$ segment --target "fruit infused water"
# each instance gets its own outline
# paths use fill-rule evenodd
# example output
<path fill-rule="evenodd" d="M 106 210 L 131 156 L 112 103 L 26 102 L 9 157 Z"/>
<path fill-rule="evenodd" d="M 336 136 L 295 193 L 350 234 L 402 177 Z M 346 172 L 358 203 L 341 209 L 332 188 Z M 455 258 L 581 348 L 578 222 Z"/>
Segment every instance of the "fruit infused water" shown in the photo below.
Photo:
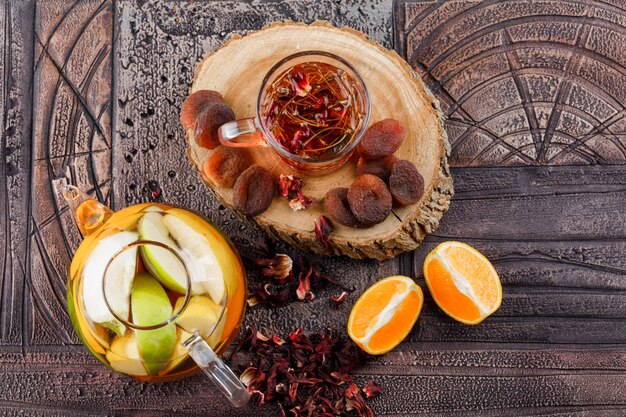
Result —
<path fill-rule="evenodd" d="M 219 356 L 225 350 L 237 334 L 245 308 L 246 288 L 244 271 L 236 251 L 228 239 L 203 218 L 191 212 L 171 205 L 158 203 L 137 205 L 117 212 L 94 232 L 86 236 L 72 262 L 68 292 L 68 307 L 73 324 L 84 343 L 97 358 L 116 371 L 144 381 L 164 381 L 184 377 L 196 371 L 197 367 L 182 344 L 197 332 Z"/>
<path fill-rule="evenodd" d="M 276 77 L 272 84 L 268 85 L 263 99 L 261 121 L 283 148 L 293 155 L 315 159 L 321 159 L 333 157 L 351 144 L 358 135 L 366 120 L 367 106 L 366 100 L 356 80 L 348 72 L 329 63 L 311 61 L 294 65 Z"/>

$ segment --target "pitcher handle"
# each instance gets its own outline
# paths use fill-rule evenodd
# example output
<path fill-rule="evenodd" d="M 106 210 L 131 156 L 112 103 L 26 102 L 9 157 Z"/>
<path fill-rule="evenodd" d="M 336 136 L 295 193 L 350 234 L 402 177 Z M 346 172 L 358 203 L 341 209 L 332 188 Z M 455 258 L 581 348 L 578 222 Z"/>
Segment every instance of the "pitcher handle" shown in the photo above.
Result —
<path fill-rule="evenodd" d="M 247 390 L 230 368 L 226 366 L 209 345 L 196 331 L 191 337 L 182 343 L 182 346 L 186 348 L 191 357 L 207 376 L 229 400 L 235 407 L 242 407 L 248 403 L 250 396 Z"/>
<path fill-rule="evenodd" d="M 218 136 L 221 144 L 225 146 L 234 147 L 264 147 L 269 146 L 260 131 L 256 119 L 252 118 L 244 119 L 228 122 L 221 126 L 218 131 Z"/>

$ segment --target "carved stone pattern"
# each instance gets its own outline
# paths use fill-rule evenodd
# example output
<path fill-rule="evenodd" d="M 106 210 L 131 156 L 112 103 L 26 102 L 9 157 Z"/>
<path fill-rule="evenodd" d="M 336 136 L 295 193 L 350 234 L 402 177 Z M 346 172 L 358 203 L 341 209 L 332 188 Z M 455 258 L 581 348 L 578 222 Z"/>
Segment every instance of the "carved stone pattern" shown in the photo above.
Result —
<path fill-rule="evenodd" d="M 143 384 L 112 372 L 91 357 L 74 335 L 65 306 L 65 281 L 71 255 L 81 240 L 57 191 L 70 179 L 116 209 L 152 198 L 151 189 L 161 188 L 163 199 L 201 211 L 229 234 L 243 253 L 261 233 L 240 221 L 205 191 L 199 177 L 185 157 L 185 140 L 176 116 L 198 61 L 233 33 L 245 33 L 284 18 L 307 22 L 322 19 L 361 30 L 387 47 L 395 47 L 432 83 L 441 79 L 447 93 L 461 98 L 463 85 L 475 92 L 452 113 L 448 131 L 457 144 L 453 153 L 455 198 L 435 235 L 430 235 L 414 254 L 383 263 L 322 258 L 323 268 L 355 290 L 339 309 L 328 308 L 332 286 L 321 289 L 312 303 L 295 303 L 282 309 L 250 308 L 246 317 L 267 332 L 283 334 L 299 326 L 313 332 L 332 325 L 342 331 L 355 296 L 382 276 L 402 273 L 416 277 L 425 292 L 425 306 L 415 329 L 397 349 L 373 360 L 359 372 L 358 383 L 373 379 L 385 387 L 383 395 L 372 402 L 377 415 L 400 417 L 426 415 L 441 417 L 480 416 L 618 417 L 626 415 L 626 166 L 615 140 L 623 141 L 623 49 L 624 1 L 423 1 L 355 0 L 341 2 L 328 0 L 176 2 L 132 0 L 17 0 L 0 2 L 0 206 L 0 416 L 158 416 L 187 415 L 233 417 L 278 415 L 275 408 L 233 410 L 201 375 L 168 384 Z M 420 276 L 424 256 L 439 243 L 453 239 L 469 242 L 493 260 L 504 285 L 504 301 L 499 311 L 479 326 L 464 326 L 448 318 L 435 306 Z M 539 127 L 548 126 L 554 103 L 558 103 L 548 146 L 528 146 L 500 141 L 506 150 L 500 157 L 491 137 L 459 141 L 470 120 L 459 111 L 471 112 L 476 124 L 488 118 L 495 99 L 515 100 L 516 80 L 525 86 Z M 510 132 L 530 125 L 520 97 L 518 104 L 473 131 Z M 425 73 L 425 68 L 459 41 L 459 36 L 470 43 Z M 445 68 L 460 68 L 467 60 L 466 82 Z M 431 83 L 449 113 L 455 104 Z M 512 96 L 485 92 L 488 84 L 496 90 L 504 84 Z M 256 289 L 262 278 L 250 273 L 250 289 Z M 560 131 L 574 137 L 567 146 L 553 146 L 566 140 Z M 582 53 L 575 61 L 570 54 L 575 44 Z M 419 49 L 420 60 L 404 53 Z M 520 66 L 507 75 L 510 63 Z M 596 128 L 598 137 L 585 139 Z"/>
<path fill-rule="evenodd" d="M 448 118 L 446 127 L 452 145 L 451 166 L 524 165 L 621 164 L 626 163 L 626 6 L 620 1 L 538 1 L 532 0 L 496 1 L 455 0 L 446 2 L 425 0 L 398 2 L 401 31 L 399 46 L 409 62 L 426 81 L 441 101 Z"/>

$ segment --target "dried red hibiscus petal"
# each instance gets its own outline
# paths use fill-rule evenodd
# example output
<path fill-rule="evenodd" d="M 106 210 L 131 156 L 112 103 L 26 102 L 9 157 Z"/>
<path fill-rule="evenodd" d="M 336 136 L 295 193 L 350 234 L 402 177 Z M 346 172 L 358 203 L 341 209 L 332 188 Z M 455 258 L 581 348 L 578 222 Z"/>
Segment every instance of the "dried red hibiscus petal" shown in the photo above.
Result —
<path fill-rule="evenodd" d="M 314 221 L 314 231 L 316 239 L 324 246 L 325 253 L 330 250 L 328 239 L 333 230 L 333 227 L 329 219 L 325 215 L 320 215 L 319 219 L 319 223 Z"/>
<path fill-rule="evenodd" d="M 306 196 L 299 190 L 296 197 L 290 200 L 289 203 L 290 208 L 294 211 L 305 209 L 314 203 L 315 199 Z"/>
<path fill-rule="evenodd" d="M 374 398 L 378 396 L 379 396 L 382 391 L 382 387 L 377 384 L 377 383 L 373 381 L 369 381 L 363 389 L 364 392 L 367 398 Z"/>
<path fill-rule="evenodd" d="M 279 190 L 281 195 L 289 200 L 289 206 L 295 211 L 305 209 L 314 203 L 315 199 L 306 196 L 301 190 L 304 185 L 304 181 L 300 178 L 289 175 L 281 174 L 279 180 Z"/>
<path fill-rule="evenodd" d="M 309 269 L 306 274 L 302 271 L 299 275 L 299 284 L 298 288 L 296 292 L 298 299 L 305 301 L 312 301 L 315 297 L 311 290 L 311 284 L 310 280 L 312 271 L 313 270 Z"/>
<path fill-rule="evenodd" d="M 287 175 L 281 174 L 279 178 L 279 189 L 282 196 L 286 198 L 290 198 L 290 192 L 295 192 L 299 191 L 303 187 L 304 183 L 302 179 L 291 175 Z"/>
<path fill-rule="evenodd" d="M 334 305 L 338 306 L 339 305 L 343 303 L 347 297 L 348 293 L 344 291 L 339 295 L 332 295 L 330 298 L 332 302 L 333 300 Z"/>
<path fill-rule="evenodd" d="M 295 300 L 308 301 L 314 299 L 313 289 L 318 288 L 325 281 L 337 286 L 346 291 L 353 291 L 340 283 L 334 278 L 322 272 L 319 265 L 316 261 L 312 262 L 300 254 L 298 261 L 295 265 L 291 258 L 284 254 L 277 254 L 268 239 L 259 239 L 250 252 L 252 256 L 245 257 L 248 262 L 261 269 L 262 274 L 271 279 L 263 283 L 259 289 L 248 298 L 248 305 L 266 304 L 276 307 L 282 307 Z"/>
<path fill-rule="evenodd" d="M 288 287 L 281 288 L 271 283 L 265 283 L 252 295 L 247 300 L 247 302 L 250 307 L 260 304 L 269 304 L 275 307 L 281 307 L 287 305 L 290 297 L 290 292 Z"/>
<path fill-rule="evenodd" d="M 367 404 L 356 384 L 352 384 L 346 389 L 344 394 L 346 399 L 346 410 L 356 410 L 360 417 L 374 417 L 373 410 Z"/>
<path fill-rule="evenodd" d="M 238 353 L 246 352 L 245 357 L 237 361 L 242 372 L 241 379 L 253 397 L 253 402 L 260 406 L 269 403 L 276 403 L 284 416 L 351 416 L 370 417 L 374 415 L 365 397 L 370 398 L 370 393 L 380 392 L 380 387 L 371 381 L 362 390 L 355 384 L 350 383 L 353 379 L 351 372 L 369 357 L 350 340 L 339 337 L 333 329 L 307 336 L 301 328 L 291 332 L 288 339 L 260 337 L 256 328 L 250 327 L 239 344 L 232 353 L 231 359 Z M 281 340 L 276 344 L 275 339 Z"/>
<path fill-rule="evenodd" d="M 277 254 L 272 258 L 262 258 L 252 260 L 257 267 L 262 267 L 262 274 L 267 277 L 273 277 L 280 283 L 287 282 L 293 280 L 292 267 L 293 269 L 293 261 L 287 254 Z"/>

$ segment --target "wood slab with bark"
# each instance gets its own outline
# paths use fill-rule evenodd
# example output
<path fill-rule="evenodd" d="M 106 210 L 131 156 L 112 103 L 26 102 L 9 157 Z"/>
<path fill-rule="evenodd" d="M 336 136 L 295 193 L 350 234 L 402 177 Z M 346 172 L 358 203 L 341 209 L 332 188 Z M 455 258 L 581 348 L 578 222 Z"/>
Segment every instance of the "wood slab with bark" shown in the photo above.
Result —
<path fill-rule="evenodd" d="M 453 195 L 452 179 L 448 168 L 447 157 L 449 147 L 438 102 L 419 77 L 397 53 L 384 48 L 360 32 L 349 28 L 336 28 L 326 22 L 319 21 L 309 25 L 287 22 L 277 22 L 243 37 L 235 36 L 216 51 L 209 53 L 197 68 L 191 92 L 208 89 L 220 92 L 238 118 L 255 117 L 257 95 L 263 79 L 273 65 L 290 54 L 307 50 L 331 52 L 349 61 L 362 76 L 369 90 L 371 101 L 370 121 L 375 122 L 390 117 L 401 121 L 406 129 L 406 137 L 396 156 L 416 164 L 425 181 L 425 193 L 417 203 L 406 207 L 396 207 L 384 222 L 369 228 L 351 228 L 335 223 L 328 250 L 314 237 L 313 226 L 321 213 L 321 203 L 327 191 L 336 187 L 349 187 L 356 177 L 356 155 L 337 170 L 321 175 L 308 175 L 294 171 L 276 157 L 273 149 L 264 147 L 249 149 L 256 163 L 268 168 L 277 179 L 282 174 L 302 177 L 305 184 L 303 191 L 307 196 L 315 198 L 317 203 L 304 210 L 293 211 L 282 196 L 277 196 L 268 211 L 252 218 L 241 217 L 257 224 L 271 235 L 284 241 L 296 248 L 323 254 L 345 255 L 358 259 L 364 258 L 387 259 L 401 253 L 415 249 L 427 234 L 435 230 Z M 202 164 L 212 151 L 196 145 L 193 129 L 187 129 L 188 154 L 196 168 L 202 172 Z M 202 176 L 205 182 L 225 205 L 233 209 L 232 189 L 220 187 L 208 176 Z"/>

